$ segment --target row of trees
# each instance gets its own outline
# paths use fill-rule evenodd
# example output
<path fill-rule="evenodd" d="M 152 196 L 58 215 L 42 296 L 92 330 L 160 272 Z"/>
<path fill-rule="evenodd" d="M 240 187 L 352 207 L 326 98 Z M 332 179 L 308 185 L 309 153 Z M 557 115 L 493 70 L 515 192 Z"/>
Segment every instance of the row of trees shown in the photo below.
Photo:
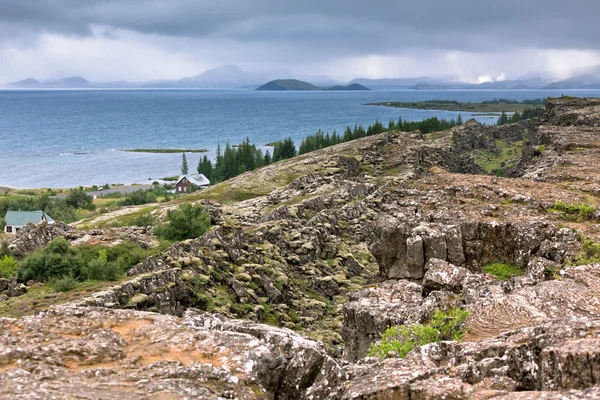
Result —
<path fill-rule="evenodd" d="M 427 133 L 449 129 L 463 123 L 460 113 L 457 119 L 446 120 L 434 117 L 418 121 L 412 121 L 404 120 L 400 117 L 397 121 L 391 120 L 387 126 L 378 121 L 366 128 L 358 124 L 353 127 L 347 126 L 343 134 L 339 134 L 335 131 L 331 134 L 319 130 L 315 134 L 304 137 L 298 150 L 290 136 L 280 142 L 275 143 L 272 156 L 269 151 L 264 152 L 253 144 L 252 145 L 247 137 L 241 144 L 234 146 L 227 143 L 223 152 L 220 145 L 217 146 L 217 153 L 214 163 L 205 155 L 200 160 L 197 167 L 197 172 L 203 174 L 213 183 L 221 182 L 248 171 L 285 159 L 337 144 L 370 136 L 393 130 L 409 132 L 418 130 L 422 133 Z M 182 157 L 182 174 L 188 174 L 188 164 L 185 153 Z"/>
<path fill-rule="evenodd" d="M 213 183 L 224 181 L 247 171 L 250 171 L 280 160 L 291 158 L 298 154 L 296 147 L 292 139 L 289 137 L 284 140 L 275 144 L 272 156 L 269 151 L 264 152 L 251 143 L 247 137 L 241 144 L 234 146 L 227 143 L 223 152 L 220 145 L 217 146 L 217 152 L 214 164 L 205 156 L 201 158 L 197 167 L 197 172 L 203 174 Z"/>
<path fill-rule="evenodd" d="M 497 125 L 500 126 L 506 124 L 515 123 L 524 120 L 533 118 L 537 116 L 537 110 L 534 108 L 530 108 L 528 107 L 520 113 L 518 111 L 509 116 L 503 111 L 497 121 Z"/>
<path fill-rule="evenodd" d="M 377 134 L 387 131 L 397 131 L 410 132 L 418 130 L 423 134 L 438 131 L 446 130 L 463 123 L 462 117 L 459 113 L 457 120 L 452 119 L 448 120 L 435 117 L 430 118 L 419 121 L 410 121 L 404 120 L 400 117 L 397 121 L 391 120 L 388 124 L 387 129 L 379 120 L 365 129 L 362 125 L 355 125 L 354 128 L 347 126 L 343 135 L 339 135 L 335 130 L 331 134 L 318 130 L 315 134 L 305 137 L 302 141 L 299 148 L 299 154 L 304 154 L 315 150 Z"/>

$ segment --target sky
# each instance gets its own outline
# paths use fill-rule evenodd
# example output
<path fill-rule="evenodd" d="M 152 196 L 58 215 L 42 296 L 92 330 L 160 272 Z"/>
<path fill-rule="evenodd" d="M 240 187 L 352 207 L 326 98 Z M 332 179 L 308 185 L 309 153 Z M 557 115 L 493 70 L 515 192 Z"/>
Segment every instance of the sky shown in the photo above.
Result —
<path fill-rule="evenodd" d="M 257 71 L 286 68 L 299 74 L 320 76 L 341 81 L 357 78 L 448 77 L 470 82 L 492 81 L 538 75 L 562 79 L 600 65 L 600 0 L 423 0 L 413 1 L 391 0 L 218 0 L 0 0 L 0 83 L 33 77 L 45 81 L 79 74 L 94 82 L 125 80 L 136 81 L 184 78 L 224 64 L 235 64 L 246 70 Z"/>

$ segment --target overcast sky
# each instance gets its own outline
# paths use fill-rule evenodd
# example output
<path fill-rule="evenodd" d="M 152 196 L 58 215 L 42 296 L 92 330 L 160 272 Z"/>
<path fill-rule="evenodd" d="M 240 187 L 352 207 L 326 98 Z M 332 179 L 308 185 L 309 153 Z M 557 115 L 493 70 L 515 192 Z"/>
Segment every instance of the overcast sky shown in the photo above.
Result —
<path fill-rule="evenodd" d="M 209 0 L 0 0 L 0 83 L 32 77 L 43 80 L 82 74 L 91 81 L 173 79 L 195 75 L 207 69 L 225 64 L 234 64 L 251 71 L 286 68 L 298 73 L 326 76 L 335 79 L 432 76 L 452 76 L 467 81 L 476 81 L 515 78 L 532 72 L 562 78 L 600 64 L 600 0 L 423 0 L 413 1 L 391 0 Z"/>

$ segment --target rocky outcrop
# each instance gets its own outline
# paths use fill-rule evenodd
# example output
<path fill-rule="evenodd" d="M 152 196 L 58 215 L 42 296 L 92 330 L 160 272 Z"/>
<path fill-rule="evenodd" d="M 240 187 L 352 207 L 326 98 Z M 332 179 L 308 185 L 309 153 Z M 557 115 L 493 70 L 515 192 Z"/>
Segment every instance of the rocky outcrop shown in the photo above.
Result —
<path fill-rule="evenodd" d="M 574 125 L 585 126 L 600 126 L 600 99 L 596 98 L 588 98 L 582 99 L 568 96 L 559 98 L 549 99 L 546 104 L 546 109 L 543 118 L 545 122 L 555 125 L 564 126 L 570 126 Z"/>
<path fill-rule="evenodd" d="M 80 230 L 57 220 L 55 223 L 49 224 L 45 222 L 37 224 L 30 223 L 17 232 L 11 239 L 9 243 L 9 250 L 18 258 L 23 258 L 35 250 L 45 247 L 49 242 L 58 237 L 64 237 L 74 245 L 89 244 L 100 244 L 110 246 L 116 245 L 126 240 L 137 244 L 143 248 L 151 248 L 155 247 L 159 244 L 157 239 L 151 232 L 151 228 L 143 227 L 133 227 L 111 228 L 84 230 Z"/>
<path fill-rule="evenodd" d="M 37 224 L 32 223 L 28 224 L 17 232 L 9 242 L 9 249 L 16 257 L 21 258 L 38 249 L 45 247 L 49 242 L 58 237 L 64 236 L 69 233 L 74 231 L 75 229 L 57 220 L 55 223 L 51 224 L 44 222 Z"/>
<path fill-rule="evenodd" d="M 308 393 L 320 381 L 322 386 L 333 386 L 337 380 L 345 378 L 339 364 L 329 357 L 320 344 L 301 337 L 291 331 L 237 320 L 229 320 L 192 311 L 187 312 L 183 318 L 145 312 L 99 308 L 83 308 L 61 307 L 55 310 L 17 320 L 0 318 L 0 397 L 17 399 L 48 398 L 64 399 L 80 397 L 97 399 L 110 397 L 123 399 L 176 398 L 296 399 L 309 397 Z M 330 392 L 311 392 L 312 399 L 325 398 Z M 329 381 L 323 383 L 325 372 Z"/>
<path fill-rule="evenodd" d="M 379 262 L 381 278 L 386 279 L 394 278 L 420 280 L 426 274 L 428 262 L 433 259 L 439 259 L 460 266 L 464 266 L 474 272 L 480 272 L 482 265 L 493 262 L 503 262 L 525 267 L 532 256 L 541 256 L 560 264 L 573 258 L 580 246 L 575 234 L 567 229 L 558 229 L 554 225 L 546 223 L 521 224 L 472 221 L 458 222 L 454 225 L 435 224 L 408 220 L 388 215 L 382 215 L 377 222 L 374 241 L 369 249 Z"/>
<path fill-rule="evenodd" d="M 182 278 L 182 271 L 177 268 L 140 275 L 130 280 L 101 292 L 96 293 L 89 297 L 77 301 L 71 304 L 76 307 L 93 307 L 120 308 L 145 310 L 181 316 L 193 300 Z"/>
<path fill-rule="evenodd" d="M 0 278 L 0 301 L 6 300 L 11 297 L 15 297 L 23 295 L 27 292 L 27 287 L 23 284 L 17 281 L 18 280 L 14 277 L 7 279 Z"/>

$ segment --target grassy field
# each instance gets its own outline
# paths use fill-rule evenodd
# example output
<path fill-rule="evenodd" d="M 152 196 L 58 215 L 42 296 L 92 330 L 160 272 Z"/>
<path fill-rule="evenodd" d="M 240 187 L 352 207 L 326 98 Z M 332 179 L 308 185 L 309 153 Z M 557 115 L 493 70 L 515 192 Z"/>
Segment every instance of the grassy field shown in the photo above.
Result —
<path fill-rule="evenodd" d="M 508 112 L 521 112 L 527 108 L 532 108 L 539 107 L 539 105 L 526 104 L 520 103 L 502 103 L 502 102 L 495 104 L 447 101 L 437 101 L 407 102 L 392 102 L 370 103 L 366 105 L 372 105 L 399 108 L 433 110 L 456 111 L 490 113 L 499 113 L 503 111 Z"/>

